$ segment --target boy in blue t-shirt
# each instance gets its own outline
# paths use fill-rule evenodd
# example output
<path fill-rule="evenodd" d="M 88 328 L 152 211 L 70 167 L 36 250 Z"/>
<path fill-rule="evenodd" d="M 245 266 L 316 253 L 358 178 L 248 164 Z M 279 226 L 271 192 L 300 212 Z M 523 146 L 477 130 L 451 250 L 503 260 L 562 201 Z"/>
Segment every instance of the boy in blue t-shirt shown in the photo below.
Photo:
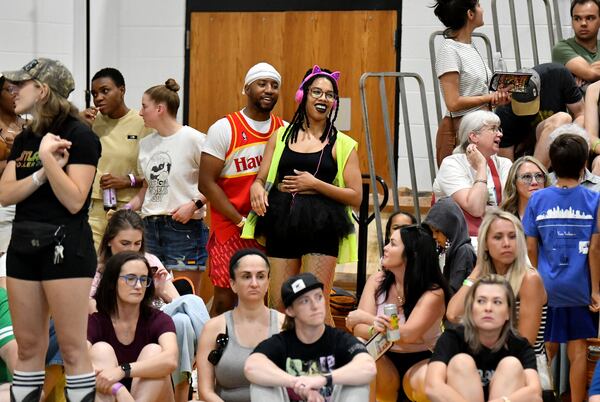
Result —
<path fill-rule="evenodd" d="M 571 372 L 570 376 L 571 400 L 580 401 L 585 399 L 586 371 L 586 338 L 597 336 L 598 330 L 591 312 L 598 312 L 600 307 L 600 237 L 598 231 L 598 211 L 600 194 L 578 185 L 584 171 L 589 149 L 586 139 L 578 134 L 562 134 L 551 143 L 549 154 L 557 179 L 556 185 L 534 192 L 529 200 L 523 221 L 531 263 L 538 268 L 548 295 L 548 310 L 545 334 L 550 360 L 556 352 L 559 343 L 567 343 Z"/>

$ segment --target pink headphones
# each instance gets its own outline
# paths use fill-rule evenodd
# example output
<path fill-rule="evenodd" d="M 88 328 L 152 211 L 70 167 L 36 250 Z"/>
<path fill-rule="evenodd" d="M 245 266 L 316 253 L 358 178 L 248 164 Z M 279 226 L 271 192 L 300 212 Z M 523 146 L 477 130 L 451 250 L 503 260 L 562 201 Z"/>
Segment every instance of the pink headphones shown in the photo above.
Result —
<path fill-rule="evenodd" d="M 295 99 L 296 103 L 300 104 L 304 96 L 303 86 L 307 81 L 313 77 L 318 75 L 327 76 L 333 79 L 337 84 L 340 76 L 340 72 L 336 71 L 331 74 L 321 70 L 318 65 L 314 65 L 312 71 L 301 83 L 295 95 Z M 334 100 L 332 109 L 337 109 L 337 100 Z"/>

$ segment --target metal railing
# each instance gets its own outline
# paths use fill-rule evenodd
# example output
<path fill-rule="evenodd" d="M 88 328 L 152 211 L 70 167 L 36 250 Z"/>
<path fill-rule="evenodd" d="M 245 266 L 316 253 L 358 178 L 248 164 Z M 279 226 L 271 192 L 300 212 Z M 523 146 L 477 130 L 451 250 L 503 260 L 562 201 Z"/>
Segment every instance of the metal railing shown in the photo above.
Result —
<path fill-rule="evenodd" d="M 388 167 L 391 184 L 392 198 L 394 205 L 394 210 L 399 210 L 398 184 L 393 150 L 394 146 L 388 108 L 388 98 L 385 83 L 385 78 L 395 78 L 399 86 L 401 107 L 402 111 L 412 189 L 413 200 L 417 222 L 421 222 L 416 174 L 412 141 L 411 126 L 409 116 L 405 82 L 406 78 L 415 79 L 419 87 L 423 117 L 431 180 L 432 184 L 435 177 L 435 166 L 428 110 L 425 89 L 423 79 L 417 73 L 389 72 L 367 72 L 362 75 L 359 83 L 367 150 L 369 174 L 373 198 L 373 205 L 380 206 L 376 177 L 369 115 L 366 96 L 366 81 L 370 78 L 379 78 L 379 91 L 386 144 Z M 382 256 L 383 242 L 383 234 L 381 222 L 381 216 L 379 208 L 375 207 L 374 211 L 380 257 Z"/>
<path fill-rule="evenodd" d="M 371 178 L 369 174 L 362 174 L 362 199 L 358 215 L 353 213 L 353 217 L 359 225 L 358 236 L 358 258 L 357 267 L 356 290 L 356 297 L 359 301 L 366 282 L 366 278 L 368 255 L 368 226 L 376 216 L 375 211 L 372 215 L 369 212 L 370 188 Z M 378 213 L 383 210 L 387 204 L 389 193 L 389 189 L 384 180 L 380 177 L 376 175 L 375 182 L 380 184 L 383 192 L 383 198 L 377 208 Z M 376 187 L 373 192 L 379 192 Z"/>
<path fill-rule="evenodd" d="M 443 118 L 442 111 L 442 100 L 439 82 L 435 69 L 436 59 L 435 39 L 439 36 L 443 37 L 444 31 L 435 31 L 430 35 L 429 42 L 429 47 L 431 66 L 434 95 L 437 119 L 438 123 Z M 472 37 L 481 39 L 485 46 L 486 54 L 488 61 L 488 65 L 491 69 L 493 65 L 493 58 L 491 41 L 484 33 L 473 32 Z"/>
<path fill-rule="evenodd" d="M 517 70 L 522 68 L 522 61 L 516 17 L 515 4 L 515 0 L 508 0 L 510 16 L 510 22 Z M 537 34 L 535 28 L 535 20 L 532 0 L 527 0 L 528 17 L 534 65 L 540 64 L 537 38 Z M 502 49 L 501 38 L 498 19 L 498 15 L 497 0 L 492 0 L 491 4 L 492 10 L 493 25 L 496 50 L 502 54 Z M 542 0 L 544 4 L 550 46 L 550 50 L 554 47 L 555 41 L 555 36 L 553 28 L 552 14 L 551 7 L 548 0 Z M 560 27 L 560 18 L 558 11 L 557 0 L 554 1 L 555 18 L 557 18 L 557 36 L 562 40 L 562 33 Z"/>

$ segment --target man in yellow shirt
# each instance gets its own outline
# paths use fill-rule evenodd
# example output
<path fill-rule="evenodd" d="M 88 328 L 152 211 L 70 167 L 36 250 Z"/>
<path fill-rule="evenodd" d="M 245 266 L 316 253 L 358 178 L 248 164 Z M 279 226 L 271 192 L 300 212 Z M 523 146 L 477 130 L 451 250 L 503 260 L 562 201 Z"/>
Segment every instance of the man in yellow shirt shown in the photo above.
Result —
<path fill-rule="evenodd" d="M 114 68 L 103 68 L 95 74 L 92 80 L 92 96 L 95 107 L 87 109 L 82 113 L 84 118 L 92 125 L 92 129 L 99 137 L 102 147 L 102 155 L 99 161 L 92 191 L 92 202 L 89 215 L 89 222 L 93 232 L 95 246 L 98 248 L 106 227 L 108 206 L 103 205 L 103 191 L 110 189 L 114 189 L 116 193 L 116 208 L 120 208 L 128 203 L 142 185 L 142 179 L 137 170 L 137 164 L 139 141 L 151 131 L 144 126 L 143 119 L 139 116 L 137 111 L 127 107 L 124 100 L 125 90 L 125 83 L 122 74 Z"/>

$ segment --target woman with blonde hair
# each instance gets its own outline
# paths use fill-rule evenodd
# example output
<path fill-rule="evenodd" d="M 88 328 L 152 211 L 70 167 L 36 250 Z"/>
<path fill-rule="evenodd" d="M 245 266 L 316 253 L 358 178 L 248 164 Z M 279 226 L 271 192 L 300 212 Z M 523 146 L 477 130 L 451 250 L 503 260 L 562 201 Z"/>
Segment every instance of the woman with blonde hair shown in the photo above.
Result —
<path fill-rule="evenodd" d="M 479 401 L 541 401 L 541 390 L 540 383 L 536 370 L 536 361 L 534 352 L 529 342 L 517 334 L 514 327 L 516 299 L 510 283 L 500 275 L 490 274 L 476 280 L 467 292 L 463 307 L 464 313 L 463 324 L 455 328 L 448 328 L 441 336 L 436 345 L 428 367 L 425 390 L 430 401 L 434 402 Z"/>
<path fill-rule="evenodd" d="M 492 274 L 502 275 L 509 282 L 516 297 L 517 320 L 516 324 L 519 334 L 527 339 L 534 348 L 536 354 L 545 356 L 544 342 L 543 340 L 547 297 L 541 277 L 531 266 L 528 259 L 526 243 L 522 225 L 519 219 L 511 213 L 498 209 L 494 209 L 487 214 L 482 223 L 480 229 L 477 264 L 473 271 L 463 283 L 463 285 L 450 301 L 448 306 L 447 317 L 450 322 L 458 323 L 466 312 L 464 301 L 473 282 L 480 277 Z"/>
<path fill-rule="evenodd" d="M 522 156 L 514 162 L 509 171 L 503 194 L 503 200 L 500 206 L 502 209 L 515 215 L 521 220 L 524 215 L 528 200 L 532 193 L 538 190 L 550 186 L 550 181 L 548 172 L 544 165 L 538 160 L 532 156 Z"/>
<path fill-rule="evenodd" d="M 19 83 L 18 94 L 15 99 L 15 114 L 33 114 L 32 124 L 15 138 L 8 161 L 0 182 L 0 204 L 6 206 L 16 204 L 16 212 L 7 257 L 8 291 L 15 335 L 19 346 L 19 356 L 15 369 L 10 399 L 17 402 L 39 400 L 44 380 L 44 360 L 48 346 L 49 318 L 52 314 L 65 367 L 67 400 L 71 402 L 93 401 L 95 392 L 95 374 L 88 354 L 85 336 L 87 325 L 87 299 L 96 267 L 96 258 L 88 216 L 91 189 L 101 149 L 99 140 L 89 127 L 80 120 L 77 108 L 67 100 L 74 88 L 74 80 L 69 70 L 60 61 L 39 58 L 31 61 L 20 70 L 3 73 L 8 80 Z"/>

